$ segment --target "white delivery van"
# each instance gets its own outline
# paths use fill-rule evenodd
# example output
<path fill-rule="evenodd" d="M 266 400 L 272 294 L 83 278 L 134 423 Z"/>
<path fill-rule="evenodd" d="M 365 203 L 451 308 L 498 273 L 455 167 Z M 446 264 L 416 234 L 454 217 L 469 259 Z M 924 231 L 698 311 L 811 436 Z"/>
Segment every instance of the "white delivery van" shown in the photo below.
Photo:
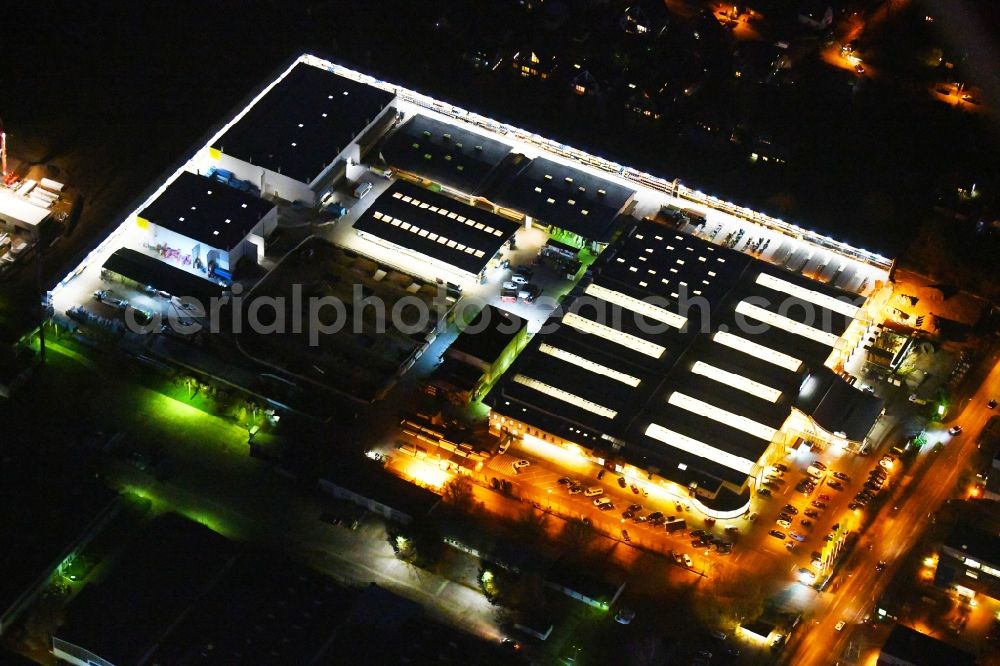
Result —
<path fill-rule="evenodd" d="M 599 487 L 588 487 L 585 491 L 584 495 L 590 497 L 597 496 L 604 494 L 603 488 Z"/>

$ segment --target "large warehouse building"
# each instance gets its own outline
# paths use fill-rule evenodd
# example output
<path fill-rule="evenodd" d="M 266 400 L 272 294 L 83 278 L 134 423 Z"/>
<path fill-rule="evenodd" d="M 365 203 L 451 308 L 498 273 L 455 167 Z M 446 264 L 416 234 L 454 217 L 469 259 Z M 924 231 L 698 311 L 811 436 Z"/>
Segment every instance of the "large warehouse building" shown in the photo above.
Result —
<path fill-rule="evenodd" d="M 342 77 L 323 68 L 300 62 L 253 104 L 241 118 L 199 155 L 199 167 L 205 172 L 212 167 L 232 173 L 235 178 L 248 182 L 265 196 L 310 204 L 314 202 L 317 188 L 349 159 L 358 162 L 370 129 L 391 119 L 392 93 Z"/>
<path fill-rule="evenodd" d="M 702 512 L 723 519 L 746 511 L 755 477 L 802 439 L 844 444 L 865 438 L 881 412 L 882 401 L 851 387 L 825 365 L 845 343 L 841 337 L 861 313 L 854 296 L 761 261 L 647 220 L 638 224 L 604 252 L 593 267 L 593 280 L 585 280 L 567 299 L 551 333 L 537 335 L 488 396 L 493 430 L 557 444 L 636 478 L 654 479 L 676 497 L 690 497 Z"/>
<path fill-rule="evenodd" d="M 211 179 L 184 171 L 154 200 L 136 215 L 136 226 L 144 236 L 144 244 L 167 260 L 208 273 L 229 274 L 240 259 L 245 258 L 255 263 L 264 255 L 264 239 L 277 225 L 277 214 L 274 204 Z"/>

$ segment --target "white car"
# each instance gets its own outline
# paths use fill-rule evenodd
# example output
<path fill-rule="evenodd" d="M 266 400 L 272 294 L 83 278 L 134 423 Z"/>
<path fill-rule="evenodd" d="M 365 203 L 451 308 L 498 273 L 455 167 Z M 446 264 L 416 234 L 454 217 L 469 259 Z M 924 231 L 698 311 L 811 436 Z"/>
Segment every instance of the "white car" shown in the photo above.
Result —
<path fill-rule="evenodd" d="M 775 522 L 780 526 L 786 528 L 790 528 L 791 526 L 791 522 L 787 520 L 781 519 L 779 519 Z"/>
<path fill-rule="evenodd" d="M 517 469 L 528 467 L 531 462 L 525 459 L 521 459 L 514 462 L 513 467 Z"/>
<path fill-rule="evenodd" d="M 961 425 L 956 425 L 948 429 L 948 434 L 954 436 L 962 433 L 963 429 Z"/>
<path fill-rule="evenodd" d="M 835 630 L 839 632 L 840 630 L 841 632 L 845 625 L 846 627 L 846 621 L 842 620 L 841 620 L 837 622 L 835 626 Z"/>
<path fill-rule="evenodd" d="M 688 568 L 692 568 L 693 566 L 693 562 L 689 555 L 685 553 L 682 556 L 683 561 L 684 565 Z"/>

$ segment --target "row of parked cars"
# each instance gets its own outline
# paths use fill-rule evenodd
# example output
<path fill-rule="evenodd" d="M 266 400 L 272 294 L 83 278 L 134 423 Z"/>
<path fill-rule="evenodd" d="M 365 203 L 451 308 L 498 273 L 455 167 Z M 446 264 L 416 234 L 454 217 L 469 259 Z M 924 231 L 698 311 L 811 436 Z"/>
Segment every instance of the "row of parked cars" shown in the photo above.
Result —
<path fill-rule="evenodd" d="M 501 302 L 516 302 L 520 299 L 528 303 L 532 303 L 542 294 L 542 289 L 537 285 L 530 282 L 533 276 L 533 271 L 530 267 L 524 266 L 518 266 L 514 270 L 509 280 L 504 281 L 501 288 Z"/>

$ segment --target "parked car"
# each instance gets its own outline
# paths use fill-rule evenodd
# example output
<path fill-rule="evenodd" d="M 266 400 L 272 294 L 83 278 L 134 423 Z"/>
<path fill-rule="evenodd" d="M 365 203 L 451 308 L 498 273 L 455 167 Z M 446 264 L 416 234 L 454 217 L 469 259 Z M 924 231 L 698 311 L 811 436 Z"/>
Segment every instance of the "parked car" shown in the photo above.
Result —
<path fill-rule="evenodd" d="M 568 489 L 569 494 L 578 494 L 583 492 L 583 487 L 578 484 L 572 484 Z"/>
<path fill-rule="evenodd" d="M 835 630 L 839 632 L 840 631 L 846 626 L 846 622 L 845 620 L 841 620 L 837 622 L 835 626 Z"/>
<path fill-rule="evenodd" d="M 514 462 L 513 464 L 514 468 L 524 468 L 530 466 L 530 461 L 525 459 L 521 459 Z"/>
<path fill-rule="evenodd" d="M 629 519 L 634 517 L 635 513 L 635 512 L 628 510 L 626 510 L 622 512 L 622 518 L 625 519 Z"/>
<path fill-rule="evenodd" d="M 772 537 L 783 540 L 787 537 L 782 531 L 772 529 L 767 533 Z"/>
<path fill-rule="evenodd" d="M 816 500 L 811 503 L 811 505 L 819 509 L 825 509 L 829 506 L 826 503 L 818 500 Z"/>
<path fill-rule="evenodd" d="M 689 568 L 693 567 L 693 561 L 687 553 L 684 553 L 682 556 L 683 563 L 685 567 Z"/>
<path fill-rule="evenodd" d="M 807 528 L 811 528 L 813 524 L 811 520 L 807 519 L 802 519 L 800 522 L 801 526 Z"/>
<path fill-rule="evenodd" d="M 628 510 L 635 512 L 638 512 L 642 510 L 642 506 L 639 504 L 634 503 L 628 506 Z"/>
<path fill-rule="evenodd" d="M 110 290 L 103 289 L 95 292 L 94 297 L 97 301 L 108 304 L 119 309 L 124 309 L 128 307 L 129 301 L 125 299 L 115 292 Z"/>
<path fill-rule="evenodd" d="M 568 477 L 562 477 L 556 482 L 560 485 L 572 485 L 572 480 Z"/>
<path fill-rule="evenodd" d="M 991 399 L 987 404 L 987 408 L 991 410 L 996 408 L 998 403 L 996 399 Z"/>
<path fill-rule="evenodd" d="M 848 504 L 848 508 L 853 511 L 858 510 L 864 508 L 864 505 L 860 503 L 856 502 L 852 502 Z"/>
<path fill-rule="evenodd" d="M 630 542 L 631 540 L 630 536 L 627 530 L 622 528 L 621 532 L 621 536 L 623 541 L 626 542 Z"/>
<path fill-rule="evenodd" d="M 788 513 L 792 515 L 797 515 L 799 512 L 797 508 L 790 504 L 786 504 L 782 509 L 782 511 Z"/>
<path fill-rule="evenodd" d="M 769 488 L 763 487 L 757 490 L 758 495 L 762 496 L 767 497 L 771 496 L 771 491 Z"/>
<path fill-rule="evenodd" d="M 778 525 L 784 528 L 790 528 L 792 523 L 788 520 L 779 518 L 776 522 Z"/>
<path fill-rule="evenodd" d="M 877 564 L 875 569 L 877 573 L 881 573 L 885 568 L 887 564 L 885 560 L 880 560 Z"/>
<path fill-rule="evenodd" d="M 787 466 L 781 463 L 777 463 L 773 465 L 774 469 L 775 469 L 782 472 L 787 472 L 788 470 Z"/>
<path fill-rule="evenodd" d="M 663 516 L 662 512 L 657 511 L 649 514 L 648 519 L 652 521 L 654 520 L 658 520 L 663 518 Z"/>
<path fill-rule="evenodd" d="M 617 478 L 617 482 L 619 486 L 623 489 L 627 487 L 627 483 L 624 477 L 620 476 L 618 477 Z"/>
<path fill-rule="evenodd" d="M 794 539 L 795 541 L 802 542 L 806 540 L 806 537 L 800 533 L 794 531 L 789 534 L 790 538 Z"/>
<path fill-rule="evenodd" d="M 639 524 L 644 523 L 648 521 L 648 517 L 646 516 L 636 515 L 633 519 L 633 523 Z"/>
<path fill-rule="evenodd" d="M 842 491 L 844 487 L 840 482 L 835 481 L 831 481 L 826 484 L 830 488 L 837 491 Z"/>
<path fill-rule="evenodd" d="M 669 552 L 675 563 L 680 564 L 683 562 L 682 555 L 674 550 L 670 550 Z"/>
<path fill-rule="evenodd" d="M 635 611 L 628 609 L 621 609 L 616 613 L 615 618 L 616 622 L 623 625 L 627 625 L 634 619 L 635 615 Z"/>
<path fill-rule="evenodd" d="M 808 509 L 804 511 L 804 515 L 810 518 L 817 519 L 820 517 L 820 513 L 813 509 Z"/>
<path fill-rule="evenodd" d="M 850 481 L 850 477 L 846 474 L 835 470 L 832 474 L 835 478 L 848 482 Z"/>

